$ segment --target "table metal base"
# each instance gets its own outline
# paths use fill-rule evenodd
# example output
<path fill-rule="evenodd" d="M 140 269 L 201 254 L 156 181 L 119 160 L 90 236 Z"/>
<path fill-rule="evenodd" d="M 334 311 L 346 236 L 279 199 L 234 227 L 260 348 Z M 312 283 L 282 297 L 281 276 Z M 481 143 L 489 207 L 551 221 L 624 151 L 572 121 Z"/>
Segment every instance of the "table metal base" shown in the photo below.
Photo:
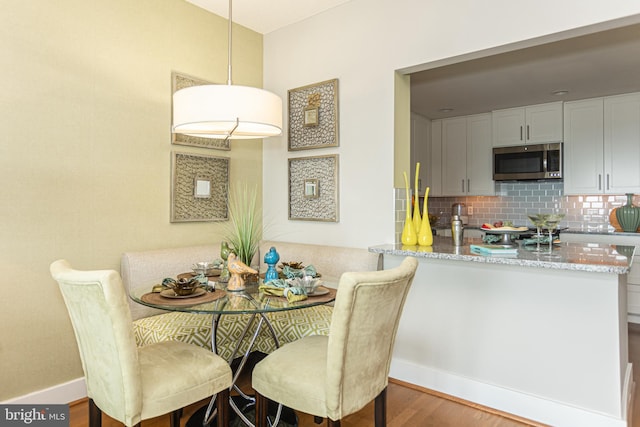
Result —
<path fill-rule="evenodd" d="M 255 425 L 255 408 L 254 401 L 245 399 L 241 396 L 232 396 L 231 398 L 239 409 L 240 408 L 245 416 Z M 186 423 L 185 427 L 216 427 L 216 416 L 211 420 L 209 424 L 203 424 L 207 406 L 205 405 L 197 410 L 189 419 Z M 296 414 L 291 408 L 283 407 L 278 427 L 298 427 L 298 419 Z M 230 411 L 229 427 L 246 427 L 246 425 L 234 411 Z M 270 401 L 268 410 L 269 418 L 274 419 L 276 415 L 279 404 Z"/>

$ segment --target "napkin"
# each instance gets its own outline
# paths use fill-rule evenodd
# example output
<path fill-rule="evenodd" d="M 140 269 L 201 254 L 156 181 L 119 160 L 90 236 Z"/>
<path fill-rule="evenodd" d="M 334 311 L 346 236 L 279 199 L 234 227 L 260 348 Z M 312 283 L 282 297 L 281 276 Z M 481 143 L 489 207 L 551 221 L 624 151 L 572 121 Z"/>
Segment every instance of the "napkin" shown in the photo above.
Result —
<path fill-rule="evenodd" d="M 316 277 L 317 272 L 314 266 L 312 265 L 307 266 L 302 269 L 294 269 L 287 265 L 285 265 L 282 270 L 283 275 L 289 279 L 306 276 Z"/>
<path fill-rule="evenodd" d="M 268 295 L 283 296 L 290 302 L 294 302 L 307 299 L 307 295 L 305 289 L 298 287 L 293 287 L 281 279 L 276 279 L 264 283 L 259 286 L 259 289 L 264 293 Z"/>

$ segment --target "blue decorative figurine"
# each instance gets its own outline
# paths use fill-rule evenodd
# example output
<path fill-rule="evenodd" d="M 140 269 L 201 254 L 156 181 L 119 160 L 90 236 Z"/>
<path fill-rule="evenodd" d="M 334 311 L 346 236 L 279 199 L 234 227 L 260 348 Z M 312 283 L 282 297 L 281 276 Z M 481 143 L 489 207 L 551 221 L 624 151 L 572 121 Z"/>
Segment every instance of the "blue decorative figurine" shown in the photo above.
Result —
<path fill-rule="evenodd" d="M 279 254 L 276 251 L 275 247 L 271 247 L 264 257 L 264 262 L 269 266 L 265 274 L 265 282 L 278 279 L 278 273 L 275 268 L 275 264 L 276 265 L 280 258 Z"/>

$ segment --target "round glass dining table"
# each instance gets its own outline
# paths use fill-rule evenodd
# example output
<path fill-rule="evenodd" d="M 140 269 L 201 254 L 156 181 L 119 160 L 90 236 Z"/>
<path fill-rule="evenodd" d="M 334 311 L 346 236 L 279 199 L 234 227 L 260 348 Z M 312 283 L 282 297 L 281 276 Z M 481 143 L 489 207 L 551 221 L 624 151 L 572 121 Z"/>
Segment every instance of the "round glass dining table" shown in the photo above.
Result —
<path fill-rule="evenodd" d="M 280 346 L 276 331 L 269 320 L 268 313 L 295 310 L 326 304 L 335 300 L 336 293 L 335 284 L 325 281 L 315 293 L 302 300 L 290 302 L 286 297 L 266 294 L 258 288 L 260 283 L 249 283 L 243 291 L 227 291 L 221 283 L 209 281 L 207 285 L 197 289 L 194 294 L 187 297 L 178 297 L 172 290 L 155 285 L 132 289 L 129 296 L 139 304 L 163 310 L 205 314 L 212 314 L 212 327 L 211 350 L 218 354 L 217 331 L 221 316 L 244 315 L 238 318 L 246 322 L 230 359 L 230 363 L 238 357 L 238 351 L 242 342 L 248 338 L 249 344 L 245 352 L 240 359 L 233 376 L 232 387 L 241 397 L 240 403 L 230 399 L 231 407 L 247 426 L 253 426 L 252 422 L 246 417 L 245 412 L 255 404 L 255 399 L 241 390 L 236 383 L 249 357 L 255 342 L 262 328 L 266 328 L 276 347 Z M 215 395 L 208 406 L 202 419 L 202 426 L 211 425 L 215 415 Z M 248 333 L 256 319 L 258 323 L 252 335 Z M 276 417 L 279 418 L 282 409 L 280 405 Z M 189 420 L 188 425 L 196 425 Z"/>

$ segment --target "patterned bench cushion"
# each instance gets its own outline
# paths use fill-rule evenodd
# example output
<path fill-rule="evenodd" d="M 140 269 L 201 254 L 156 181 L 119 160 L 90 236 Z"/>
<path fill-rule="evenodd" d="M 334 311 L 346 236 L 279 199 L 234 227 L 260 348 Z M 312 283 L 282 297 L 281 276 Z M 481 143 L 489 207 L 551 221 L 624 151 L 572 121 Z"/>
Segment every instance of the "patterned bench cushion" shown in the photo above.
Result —
<path fill-rule="evenodd" d="M 134 322 L 134 331 L 137 344 L 142 346 L 161 341 L 173 340 L 196 344 L 205 348 L 211 348 L 211 331 L 212 315 L 177 312 L 170 312 L 162 314 L 139 319 Z M 277 312 L 267 314 L 281 346 L 288 343 L 309 335 L 328 335 L 332 311 L 332 306 L 322 305 L 303 309 Z M 217 346 L 219 355 L 230 362 L 236 345 L 250 317 L 244 314 L 223 316 L 218 326 Z M 256 340 L 253 350 L 268 353 L 272 352 L 276 347 L 267 328 L 263 327 Z M 249 341 L 258 323 L 258 316 L 253 323 L 247 338 L 243 341 L 235 357 L 237 357 L 246 351 Z"/>

